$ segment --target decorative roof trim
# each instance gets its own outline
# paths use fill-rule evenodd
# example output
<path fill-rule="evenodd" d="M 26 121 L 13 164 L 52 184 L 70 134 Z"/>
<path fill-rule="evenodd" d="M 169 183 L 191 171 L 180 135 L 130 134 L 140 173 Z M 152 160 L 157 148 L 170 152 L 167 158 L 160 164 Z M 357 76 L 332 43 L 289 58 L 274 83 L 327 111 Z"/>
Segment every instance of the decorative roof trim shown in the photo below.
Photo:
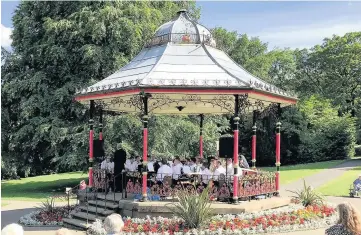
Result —
<path fill-rule="evenodd" d="M 247 87 L 206 87 L 192 87 L 170 86 L 165 87 L 149 86 L 145 86 L 143 87 L 135 87 L 131 89 L 121 89 L 105 92 L 95 92 L 91 94 L 81 94 L 75 97 L 75 100 L 80 101 L 84 100 L 99 99 L 121 95 L 136 94 L 140 92 L 153 93 L 168 93 L 172 94 L 191 93 L 197 93 L 201 94 L 204 93 L 225 94 L 223 95 L 232 94 L 247 94 L 245 93 L 254 94 L 258 94 L 277 99 L 288 103 L 295 104 L 298 98 L 292 97 L 287 97 L 283 95 L 277 94 L 273 94 L 268 91 L 261 90 Z"/>
<path fill-rule="evenodd" d="M 229 87 L 242 88 L 249 89 L 249 88 L 267 92 L 277 95 L 279 95 L 297 99 L 296 95 L 278 88 L 276 86 L 264 84 L 257 82 L 250 81 L 248 85 L 244 85 L 244 83 L 238 79 L 236 83 L 228 79 L 227 80 L 211 79 L 204 80 L 194 79 L 189 81 L 189 79 L 157 79 L 147 78 L 149 83 L 150 84 L 146 84 L 142 83 L 142 79 L 138 79 L 120 83 L 118 82 L 106 85 L 98 86 L 94 87 L 90 87 L 76 91 L 76 95 L 83 95 L 88 93 L 99 92 L 109 90 L 114 90 L 131 88 L 148 87 L 166 86 L 171 87 L 192 87 L 198 89 L 201 87 L 208 88 L 215 87 L 224 88 Z"/>

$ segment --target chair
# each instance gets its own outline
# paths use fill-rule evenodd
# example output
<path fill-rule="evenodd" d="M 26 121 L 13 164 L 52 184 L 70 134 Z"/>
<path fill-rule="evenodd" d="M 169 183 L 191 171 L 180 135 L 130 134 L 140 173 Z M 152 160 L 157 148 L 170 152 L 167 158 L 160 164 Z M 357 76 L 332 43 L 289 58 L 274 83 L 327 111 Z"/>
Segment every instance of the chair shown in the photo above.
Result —
<path fill-rule="evenodd" d="M 220 174 L 218 179 L 219 187 L 220 187 L 224 186 L 222 185 L 225 184 L 226 180 L 225 174 Z"/>

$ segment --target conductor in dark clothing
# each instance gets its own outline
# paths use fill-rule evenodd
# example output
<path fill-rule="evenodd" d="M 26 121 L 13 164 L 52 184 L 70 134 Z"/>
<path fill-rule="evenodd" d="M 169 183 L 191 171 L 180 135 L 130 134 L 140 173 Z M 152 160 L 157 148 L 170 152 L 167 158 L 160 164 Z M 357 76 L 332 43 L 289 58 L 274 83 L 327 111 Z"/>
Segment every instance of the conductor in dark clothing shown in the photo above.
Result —
<path fill-rule="evenodd" d="M 124 165 L 126 161 L 126 153 L 122 148 L 121 150 L 117 150 L 114 154 L 114 169 L 115 191 L 118 192 L 123 192 L 121 191 L 125 188 L 126 182 L 126 177 L 123 177 L 123 174 L 120 173 L 124 170 Z M 122 182 L 123 180 L 123 184 Z"/>

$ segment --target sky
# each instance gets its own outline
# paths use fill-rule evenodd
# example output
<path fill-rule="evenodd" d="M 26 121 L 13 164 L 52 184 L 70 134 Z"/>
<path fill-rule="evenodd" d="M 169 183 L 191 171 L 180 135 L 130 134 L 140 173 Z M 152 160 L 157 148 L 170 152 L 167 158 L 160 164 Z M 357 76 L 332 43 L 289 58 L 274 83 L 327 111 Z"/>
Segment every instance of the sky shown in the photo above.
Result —
<path fill-rule="evenodd" d="M 222 27 L 230 31 L 236 31 L 240 34 L 246 34 L 253 37 L 258 37 L 264 42 L 268 42 L 270 49 L 287 47 L 292 49 L 299 48 L 309 48 L 317 44 L 321 44 L 324 37 L 330 37 L 334 34 L 341 36 L 348 32 L 357 31 L 361 31 L 361 2 L 352 1 L 330 2 L 303 1 L 299 2 L 294 1 L 290 2 L 280 1 L 282 2 L 256 1 L 252 2 L 238 1 L 226 2 L 228 1 L 198 1 L 197 3 L 201 8 L 201 16 L 200 23 L 209 28 L 218 27 Z M 14 11 L 19 3 L 19 1 L 1 1 L 1 45 L 9 49 L 11 42 L 10 35 L 13 27 L 11 19 Z"/>

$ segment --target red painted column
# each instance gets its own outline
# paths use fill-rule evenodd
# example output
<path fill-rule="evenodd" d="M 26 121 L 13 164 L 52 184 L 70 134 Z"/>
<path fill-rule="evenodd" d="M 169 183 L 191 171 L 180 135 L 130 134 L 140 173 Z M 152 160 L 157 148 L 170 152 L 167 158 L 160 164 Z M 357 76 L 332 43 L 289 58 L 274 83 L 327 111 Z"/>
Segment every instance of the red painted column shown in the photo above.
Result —
<path fill-rule="evenodd" d="M 101 148 L 101 152 L 104 153 L 104 149 L 103 136 L 103 111 L 101 107 L 99 110 L 99 139 Z"/>
<path fill-rule="evenodd" d="M 143 129 L 143 168 L 147 166 L 148 145 L 148 129 L 149 128 L 145 127 Z M 147 171 L 143 171 L 142 180 L 142 195 L 144 200 L 148 199 L 147 198 Z M 143 123 L 144 121 L 144 116 L 143 118 Z"/>
<path fill-rule="evenodd" d="M 281 123 L 279 122 L 277 122 L 276 127 L 276 189 L 279 194 L 280 184 L 280 164 L 281 166 L 280 159 L 280 141 L 281 143 L 280 137 L 280 133 Z"/>
<path fill-rule="evenodd" d="M 201 159 L 202 157 L 203 159 L 203 137 L 204 136 L 200 135 L 200 151 L 199 149 L 200 153 L 201 154 L 199 154 Z"/>
<path fill-rule="evenodd" d="M 199 152 L 200 158 L 203 158 L 203 127 L 204 115 L 202 114 L 200 114 L 200 146 L 199 144 L 200 150 L 199 148 L 200 154 Z"/>
<path fill-rule="evenodd" d="M 144 128 L 143 129 L 143 161 L 147 161 L 148 151 L 148 128 L 146 127 Z"/>
<path fill-rule="evenodd" d="M 252 139 L 252 169 L 256 169 L 256 134 L 257 128 L 255 124 L 252 128 L 253 132 Z"/>
<path fill-rule="evenodd" d="M 233 153 L 234 174 L 233 179 L 233 201 L 236 203 L 238 200 L 238 167 L 239 169 L 238 162 L 239 162 L 238 155 L 238 140 L 239 132 L 238 127 L 240 118 L 238 117 L 239 113 L 239 95 L 235 95 L 235 111 L 233 120 L 234 122 L 234 131 L 233 129 L 234 135 L 234 141 L 233 148 L 234 146 Z"/>
<path fill-rule="evenodd" d="M 95 105 L 94 100 L 92 100 L 90 101 L 89 118 L 90 116 L 89 121 L 89 162 L 90 166 L 89 167 L 89 171 L 88 175 L 89 179 L 88 186 L 91 187 L 93 186 L 93 140 L 94 136 L 93 125 L 94 123 L 93 116 L 95 108 Z"/>
<path fill-rule="evenodd" d="M 144 111 L 142 119 L 143 125 L 143 160 L 142 179 L 142 201 L 147 201 L 147 176 L 148 172 L 147 167 L 148 161 L 147 163 L 148 149 L 148 119 L 149 121 L 148 112 L 148 99 L 150 96 L 150 94 L 142 94 L 142 99 L 144 107 Z"/>
<path fill-rule="evenodd" d="M 234 130 L 234 142 L 233 157 L 234 171 L 235 173 L 233 177 L 233 193 L 234 191 L 233 197 L 234 201 L 237 201 L 238 199 L 238 166 L 239 162 L 238 153 L 238 142 L 239 130 Z M 235 117 L 234 119 L 238 119 L 239 121 L 239 117 Z"/>

